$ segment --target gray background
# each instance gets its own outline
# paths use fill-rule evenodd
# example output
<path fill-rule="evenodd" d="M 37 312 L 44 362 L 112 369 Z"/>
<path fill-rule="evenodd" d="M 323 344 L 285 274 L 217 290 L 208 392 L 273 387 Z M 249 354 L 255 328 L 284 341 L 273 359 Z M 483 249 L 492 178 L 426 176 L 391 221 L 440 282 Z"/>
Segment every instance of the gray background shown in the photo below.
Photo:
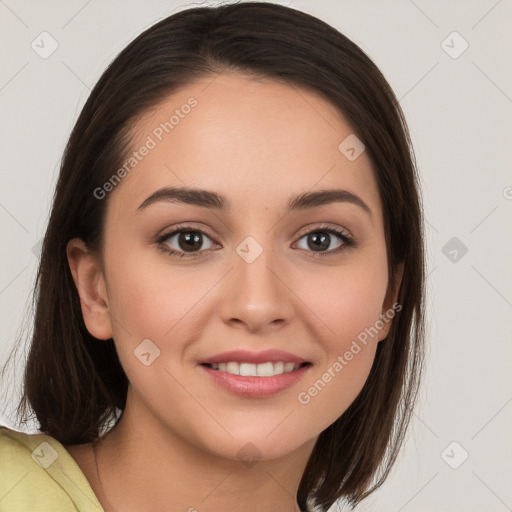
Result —
<path fill-rule="evenodd" d="M 511 50 L 512 4 L 510 0 L 453 1 L 397 0 L 378 1 L 290 0 L 278 2 L 312 14 L 336 27 L 366 51 L 384 73 L 399 98 L 409 123 L 422 179 L 428 250 L 428 289 L 429 357 L 421 397 L 407 441 L 391 476 L 379 491 L 357 508 L 357 512 L 384 511 L 512 511 L 512 461 L 511 310 L 512 306 L 511 241 L 512 178 L 511 174 L 512 88 Z M 39 242 L 44 233 L 60 161 L 67 137 L 93 85 L 110 61 L 140 32 L 172 13 L 191 6 L 210 5 L 216 2 L 60 0 L 33 3 L 26 0 L 0 0 L 1 65 L 0 70 L 0 137 L 1 165 L 0 212 L 1 265 L 0 282 L 0 365 L 6 360 L 22 321 L 37 267 Z M 31 43 L 42 45 L 40 33 L 46 31 L 59 43 L 56 51 L 45 60 L 31 48 Z M 11 412 L 17 394 L 1 389 L 0 422 L 13 427 Z M 13 390 L 21 375 L 23 357 L 18 362 L 17 380 L 5 382 Z"/>

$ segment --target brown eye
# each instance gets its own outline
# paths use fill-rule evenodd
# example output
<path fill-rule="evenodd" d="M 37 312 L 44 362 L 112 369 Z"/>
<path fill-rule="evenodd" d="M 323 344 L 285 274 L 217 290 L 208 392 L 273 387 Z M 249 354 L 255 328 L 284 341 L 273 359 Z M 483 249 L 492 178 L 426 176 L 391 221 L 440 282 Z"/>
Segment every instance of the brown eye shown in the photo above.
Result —
<path fill-rule="evenodd" d="M 158 241 L 164 251 L 177 256 L 185 256 L 189 255 L 194 256 L 194 253 L 198 253 L 212 247 L 204 247 L 204 238 L 205 238 L 211 241 L 210 237 L 203 232 L 196 229 L 180 228 L 162 236 Z"/>
<path fill-rule="evenodd" d="M 352 238 L 345 232 L 331 227 L 322 228 L 321 227 L 302 235 L 301 239 L 305 239 L 305 247 L 300 247 L 300 248 L 314 253 L 319 256 L 338 254 L 346 248 L 354 245 Z"/>

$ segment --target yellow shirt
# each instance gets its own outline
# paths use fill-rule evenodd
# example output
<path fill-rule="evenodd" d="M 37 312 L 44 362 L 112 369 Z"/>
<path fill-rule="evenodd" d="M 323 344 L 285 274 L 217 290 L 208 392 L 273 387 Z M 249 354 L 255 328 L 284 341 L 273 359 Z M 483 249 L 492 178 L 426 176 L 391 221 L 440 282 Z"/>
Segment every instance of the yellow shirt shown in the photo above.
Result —
<path fill-rule="evenodd" d="M 0 512 L 104 512 L 87 479 L 75 461 L 59 441 L 50 436 L 39 434 L 30 434 L 22 433 L 0 425 Z"/>

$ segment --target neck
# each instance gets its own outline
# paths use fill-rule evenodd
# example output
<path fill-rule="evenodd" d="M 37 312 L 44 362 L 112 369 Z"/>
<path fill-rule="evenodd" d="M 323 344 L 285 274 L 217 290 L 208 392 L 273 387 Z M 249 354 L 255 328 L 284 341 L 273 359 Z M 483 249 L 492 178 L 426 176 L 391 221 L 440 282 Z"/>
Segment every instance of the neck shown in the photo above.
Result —
<path fill-rule="evenodd" d="M 102 497 L 100 501 L 106 512 L 145 510 L 165 510 L 169 512 L 214 512 L 220 510 L 227 512 L 239 512 L 241 505 L 250 504 L 251 512 L 300 512 L 296 499 L 298 487 L 308 459 L 315 444 L 316 438 L 283 457 L 269 460 L 234 460 L 220 457 L 199 444 L 193 444 L 169 429 L 164 428 L 151 413 L 141 414 L 140 405 L 130 392 L 130 386 L 127 404 L 121 419 L 96 446 L 97 465 Z"/>

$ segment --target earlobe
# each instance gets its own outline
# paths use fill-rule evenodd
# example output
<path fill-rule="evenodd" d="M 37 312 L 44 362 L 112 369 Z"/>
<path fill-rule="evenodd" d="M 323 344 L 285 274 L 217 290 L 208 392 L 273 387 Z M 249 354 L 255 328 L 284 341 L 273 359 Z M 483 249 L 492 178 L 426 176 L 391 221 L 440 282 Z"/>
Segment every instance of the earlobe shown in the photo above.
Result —
<path fill-rule="evenodd" d="M 67 257 L 73 279 L 80 299 L 82 312 L 85 324 L 90 334 L 99 339 L 106 340 L 112 338 L 113 334 L 108 301 L 107 289 L 105 279 L 100 265 L 98 256 L 89 251 L 85 243 L 79 238 L 74 238 L 67 243 Z"/>
<path fill-rule="evenodd" d="M 398 295 L 403 277 L 404 267 L 404 263 L 400 262 L 395 271 L 394 282 L 394 286 L 393 290 L 388 288 L 384 302 L 381 315 L 382 329 L 380 329 L 379 337 L 379 341 L 383 340 L 387 337 L 396 313 L 402 309 L 402 305 L 397 303 Z M 379 326 L 380 328 L 380 321 Z"/>

